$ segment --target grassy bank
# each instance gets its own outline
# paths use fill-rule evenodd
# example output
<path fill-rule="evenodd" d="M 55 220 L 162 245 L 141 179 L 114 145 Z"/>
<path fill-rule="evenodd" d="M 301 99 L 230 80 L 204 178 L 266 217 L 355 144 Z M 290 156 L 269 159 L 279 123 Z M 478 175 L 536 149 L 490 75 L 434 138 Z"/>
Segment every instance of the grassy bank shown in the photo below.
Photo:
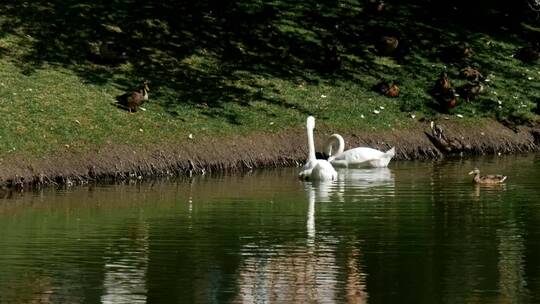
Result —
<path fill-rule="evenodd" d="M 112 146 L 133 147 L 132 151 L 151 150 L 166 145 L 187 146 L 199 140 L 260 133 L 281 134 L 290 129 L 301 130 L 308 114 L 316 115 L 318 126 L 323 130 L 376 135 L 394 130 L 422 129 L 426 120 L 447 117 L 465 126 L 478 126 L 478 118 L 488 118 L 516 124 L 535 123 L 538 118 L 532 111 L 540 97 L 540 71 L 537 63 L 526 64 L 511 55 L 538 35 L 537 24 L 506 18 L 497 11 L 491 13 L 497 22 L 485 27 L 456 23 L 451 14 L 433 15 L 420 0 L 415 4 L 389 4 L 383 13 L 373 11 L 369 2 L 347 1 L 316 4 L 299 4 L 295 1 L 257 1 L 187 4 L 163 1 L 159 5 L 127 0 L 108 4 L 92 1 L 58 1 L 8 3 L 0 13 L 0 166 L 15 159 L 29 160 L 61 155 L 88 155 Z M 456 87 L 467 82 L 458 75 L 463 66 L 477 66 L 489 81 L 484 82 L 485 90 L 475 101 L 459 103 L 455 109 L 443 112 L 429 92 L 440 72 L 446 71 Z M 139 84 L 144 78 L 150 81 L 150 101 L 143 106 L 148 110 L 130 114 L 112 104 L 116 96 Z M 116 62 L 106 62 L 95 53 L 95 46 L 111 40 L 125 50 L 127 59 Z M 473 49 L 473 56 L 458 62 L 449 62 L 440 56 L 442 49 L 463 40 Z M 392 34 L 400 38 L 400 49 L 390 56 L 382 56 L 374 50 L 375 43 L 381 34 Z M 396 98 L 384 97 L 371 88 L 383 79 L 396 81 L 402 94 Z M 325 57 L 329 45 L 336 46 L 341 60 L 339 68 L 329 71 Z"/>

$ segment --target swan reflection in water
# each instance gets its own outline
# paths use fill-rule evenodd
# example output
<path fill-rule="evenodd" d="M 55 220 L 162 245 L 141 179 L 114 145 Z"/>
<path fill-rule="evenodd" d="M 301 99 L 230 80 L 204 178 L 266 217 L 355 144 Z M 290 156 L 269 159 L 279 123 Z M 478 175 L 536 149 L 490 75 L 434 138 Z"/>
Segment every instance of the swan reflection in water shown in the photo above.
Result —
<path fill-rule="evenodd" d="M 369 189 L 374 189 L 378 191 L 382 191 L 384 196 L 394 196 L 395 180 L 394 175 L 389 168 L 370 168 L 368 169 L 338 169 L 338 179 L 332 182 L 328 181 L 315 182 L 309 183 L 313 186 L 317 201 L 331 202 L 343 202 L 346 196 L 352 196 L 354 202 L 362 196 L 362 191 Z"/>
<path fill-rule="evenodd" d="M 362 266 L 363 257 L 359 240 L 346 240 L 349 249 L 345 259 L 337 258 L 339 246 L 343 250 L 340 239 L 328 233 L 320 233 L 317 229 L 316 221 L 317 205 L 342 201 L 349 191 L 363 191 L 375 187 L 394 189 L 394 177 L 389 168 L 376 168 L 372 169 L 353 169 L 338 171 L 338 179 L 334 181 L 302 182 L 308 201 L 305 223 L 306 235 L 306 243 L 294 241 L 277 244 L 265 244 L 261 242 L 245 244 L 241 250 L 243 258 L 239 269 L 238 284 L 240 290 L 234 302 L 246 303 L 289 302 L 293 299 L 296 303 L 327 302 L 366 303 L 368 298 L 365 282 L 366 275 Z"/>

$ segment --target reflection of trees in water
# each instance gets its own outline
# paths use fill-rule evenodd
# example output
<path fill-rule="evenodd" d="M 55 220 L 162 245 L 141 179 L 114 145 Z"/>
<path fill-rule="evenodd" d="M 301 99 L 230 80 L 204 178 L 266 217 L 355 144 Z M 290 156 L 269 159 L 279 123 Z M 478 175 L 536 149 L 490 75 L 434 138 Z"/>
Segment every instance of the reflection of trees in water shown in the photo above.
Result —
<path fill-rule="evenodd" d="M 148 224 L 143 222 L 138 222 L 129 228 L 127 236 L 116 240 L 110 244 L 104 253 L 104 267 L 103 294 L 101 297 L 101 303 L 146 303 L 147 286 L 146 285 L 146 273 L 148 265 Z"/>
<path fill-rule="evenodd" d="M 361 264 L 361 255 L 357 244 L 347 244 L 346 257 L 343 262 L 339 257 L 339 239 L 329 236 L 317 237 L 315 225 L 316 217 L 316 198 L 321 195 L 327 199 L 332 188 L 331 183 L 316 184 L 306 183 L 305 188 L 308 193 L 308 208 L 306 222 L 307 238 L 305 247 L 293 244 L 275 245 L 270 247 L 266 246 L 261 247 L 256 244 L 247 244 L 241 247 L 243 259 L 239 269 L 238 282 L 240 291 L 234 301 L 245 303 L 293 303 L 327 302 L 366 303 L 367 295 L 365 284 L 365 275 L 362 271 Z"/>

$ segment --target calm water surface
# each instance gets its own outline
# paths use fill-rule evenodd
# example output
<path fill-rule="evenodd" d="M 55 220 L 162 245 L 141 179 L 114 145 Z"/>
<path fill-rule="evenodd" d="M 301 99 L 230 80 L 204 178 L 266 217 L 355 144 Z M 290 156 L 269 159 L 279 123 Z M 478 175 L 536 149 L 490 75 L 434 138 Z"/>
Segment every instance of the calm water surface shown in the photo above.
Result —
<path fill-rule="evenodd" d="M 339 171 L 340 181 L 328 184 L 312 184 L 296 180 L 298 168 L 258 171 L 241 175 L 212 177 L 208 176 L 170 181 L 146 182 L 130 185 L 88 186 L 11 195 L 0 200 L 0 303 L 540 303 L 540 155 L 431 162 L 392 162 L 389 169 Z M 476 187 L 467 174 L 475 165 L 485 172 L 505 174 L 509 177 L 506 186 Z"/>

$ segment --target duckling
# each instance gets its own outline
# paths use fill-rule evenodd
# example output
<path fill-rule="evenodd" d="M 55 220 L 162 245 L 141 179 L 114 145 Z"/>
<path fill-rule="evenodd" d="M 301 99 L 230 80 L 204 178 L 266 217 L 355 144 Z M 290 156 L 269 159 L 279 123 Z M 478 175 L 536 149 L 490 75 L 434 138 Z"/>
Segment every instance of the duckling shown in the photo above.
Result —
<path fill-rule="evenodd" d="M 470 67 L 466 67 L 462 69 L 461 68 L 460 74 L 462 77 L 468 80 L 473 81 L 479 81 L 484 79 L 484 78 L 480 71 L 474 68 Z"/>
<path fill-rule="evenodd" d="M 138 107 L 142 105 L 146 101 L 147 101 L 149 96 L 148 93 L 150 91 L 148 86 L 148 82 L 144 81 L 142 85 L 137 89 L 119 96 L 116 99 L 119 104 L 124 107 L 130 112 L 136 112 Z"/>
<path fill-rule="evenodd" d="M 393 36 L 381 36 L 377 42 L 376 41 L 375 47 L 379 55 L 386 56 L 388 56 L 394 53 L 397 48 L 399 44 L 399 42 L 397 38 Z"/>
<path fill-rule="evenodd" d="M 528 47 L 523 47 L 519 49 L 514 53 L 513 57 L 527 63 L 533 63 L 537 61 L 540 57 L 540 55 L 539 48 L 534 46 L 526 46 Z"/>
<path fill-rule="evenodd" d="M 374 86 L 374 90 L 386 96 L 391 97 L 398 97 L 400 92 L 400 90 L 396 83 L 393 81 L 382 81 L 378 83 L 378 84 Z"/>
<path fill-rule="evenodd" d="M 473 182 L 477 184 L 499 184 L 504 183 L 507 178 L 507 176 L 499 175 L 480 175 L 480 170 L 476 168 L 475 169 L 469 172 L 468 174 L 470 175 L 474 174 Z"/>
<path fill-rule="evenodd" d="M 467 102 L 474 99 L 484 91 L 484 87 L 478 82 L 474 82 L 472 83 L 468 83 L 457 88 L 457 93 Z"/>

